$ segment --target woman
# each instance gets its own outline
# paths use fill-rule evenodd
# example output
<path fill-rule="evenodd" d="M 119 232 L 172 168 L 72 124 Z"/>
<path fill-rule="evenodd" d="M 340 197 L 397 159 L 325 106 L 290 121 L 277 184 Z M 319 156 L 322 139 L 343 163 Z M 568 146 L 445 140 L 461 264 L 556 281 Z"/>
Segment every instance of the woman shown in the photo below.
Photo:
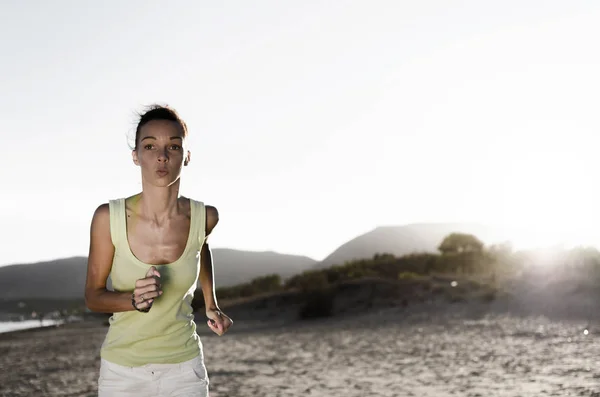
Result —
<path fill-rule="evenodd" d="M 196 330 L 191 302 L 199 280 L 204 299 L 208 327 L 219 336 L 223 335 L 232 324 L 232 320 L 219 309 L 214 289 L 212 260 L 207 238 L 218 223 L 218 213 L 216 208 L 179 195 L 181 170 L 190 163 L 190 152 L 186 149 L 187 126 L 175 111 L 168 107 L 154 106 L 141 116 L 136 129 L 135 146 L 132 152 L 133 162 L 141 168 L 142 192 L 128 198 L 113 200 L 96 208 L 92 221 L 85 296 L 87 307 L 93 311 L 113 314 L 109 321 L 110 326 L 100 351 L 101 363 L 98 381 L 99 396 L 208 396 L 208 379 L 203 356 L 203 347 Z M 114 291 L 108 290 L 106 286 L 109 273 Z"/>

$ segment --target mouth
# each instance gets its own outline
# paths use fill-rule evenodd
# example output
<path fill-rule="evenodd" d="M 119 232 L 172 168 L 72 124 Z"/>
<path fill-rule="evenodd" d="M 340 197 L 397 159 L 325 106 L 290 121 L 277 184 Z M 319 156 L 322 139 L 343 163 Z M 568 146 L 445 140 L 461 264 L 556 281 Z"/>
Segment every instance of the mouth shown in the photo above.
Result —
<path fill-rule="evenodd" d="M 157 170 L 156 173 L 159 177 L 163 177 L 169 174 L 168 170 L 160 169 L 161 170 Z"/>

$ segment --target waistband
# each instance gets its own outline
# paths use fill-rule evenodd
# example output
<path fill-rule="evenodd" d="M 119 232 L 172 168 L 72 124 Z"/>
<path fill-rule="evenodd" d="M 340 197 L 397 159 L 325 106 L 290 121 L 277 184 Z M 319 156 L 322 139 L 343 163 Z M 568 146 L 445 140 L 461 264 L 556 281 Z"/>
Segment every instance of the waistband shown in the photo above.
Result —
<path fill-rule="evenodd" d="M 192 367 L 193 369 L 199 365 L 204 365 L 203 358 L 200 354 L 192 359 L 179 363 L 171 363 L 167 364 L 159 363 L 151 363 L 140 366 L 133 367 L 120 365 L 109 361 L 101 357 L 101 365 L 103 365 L 117 369 L 121 371 L 133 372 L 137 372 L 141 371 L 146 372 L 167 372 L 171 370 L 175 370 Z"/>

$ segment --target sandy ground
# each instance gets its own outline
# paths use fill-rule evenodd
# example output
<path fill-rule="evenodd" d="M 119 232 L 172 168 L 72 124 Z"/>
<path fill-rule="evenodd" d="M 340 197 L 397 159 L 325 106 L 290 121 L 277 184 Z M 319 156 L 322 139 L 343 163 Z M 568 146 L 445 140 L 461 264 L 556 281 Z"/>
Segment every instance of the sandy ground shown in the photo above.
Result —
<path fill-rule="evenodd" d="M 359 316 L 306 322 L 283 326 L 238 322 L 225 337 L 218 337 L 201 328 L 207 368 L 210 376 L 212 397 L 281 396 L 503 396 L 569 396 L 600 397 L 600 324 L 574 320 L 550 320 L 544 317 L 473 313 L 465 315 L 452 304 L 452 309 L 426 313 L 415 308 L 410 310 L 390 309 Z M 50 329 L 0 334 L 0 396 L 95 396 L 99 365 L 98 352 L 106 331 L 105 327 L 97 323 L 69 325 Z"/>

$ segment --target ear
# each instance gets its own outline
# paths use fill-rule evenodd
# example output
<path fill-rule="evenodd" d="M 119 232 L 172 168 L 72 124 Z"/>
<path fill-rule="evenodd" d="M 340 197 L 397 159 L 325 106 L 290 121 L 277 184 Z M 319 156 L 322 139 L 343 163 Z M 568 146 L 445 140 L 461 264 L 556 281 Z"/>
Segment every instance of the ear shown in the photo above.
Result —
<path fill-rule="evenodd" d="M 140 166 L 139 161 L 137 153 L 136 149 L 132 150 L 132 157 L 134 164 Z"/>
<path fill-rule="evenodd" d="M 191 160 L 191 152 L 189 151 L 187 151 L 187 154 L 185 159 L 184 160 L 184 166 L 187 166 Z"/>

